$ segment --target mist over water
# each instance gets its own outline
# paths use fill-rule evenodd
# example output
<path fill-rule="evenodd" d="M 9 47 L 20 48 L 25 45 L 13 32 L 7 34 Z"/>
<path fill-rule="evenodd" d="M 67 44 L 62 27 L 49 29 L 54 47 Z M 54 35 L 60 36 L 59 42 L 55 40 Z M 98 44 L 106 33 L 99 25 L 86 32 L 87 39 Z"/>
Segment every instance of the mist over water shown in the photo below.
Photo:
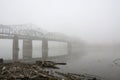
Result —
<path fill-rule="evenodd" d="M 117 66 L 115 62 L 113 61 L 119 58 L 120 58 L 120 0 L 0 0 L 0 24 L 7 25 L 12 25 L 17 24 L 15 25 L 27 24 L 31 23 L 36 25 L 40 28 L 45 30 L 49 32 L 59 32 L 69 36 L 75 39 L 79 38 L 79 40 L 82 40 L 81 44 L 73 49 L 72 51 L 72 55 L 68 58 L 67 63 L 68 65 L 61 67 L 63 71 L 69 72 L 82 73 L 86 73 L 100 76 L 101 77 L 106 79 L 104 80 L 120 80 L 120 61 L 117 61 Z M 0 39 L 0 58 L 7 59 L 12 59 L 12 40 L 2 39 Z M 67 45 L 66 43 L 54 42 L 49 42 L 49 56 L 55 56 L 60 55 L 67 54 Z M 39 57 L 42 55 L 41 46 L 42 42 L 40 41 L 33 41 L 33 53 L 32 57 L 34 58 Z M 22 59 L 22 53 L 23 41 L 19 39 L 19 58 Z M 78 45 L 78 43 L 77 43 L 73 45 Z"/>
<path fill-rule="evenodd" d="M 82 44 L 78 47 L 73 47 L 72 51 L 72 55 L 67 58 L 67 65 L 65 66 L 61 66 L 61 70 L 64 72 L 70 72 L 83 74 L 85 73 L 98 76 L 104 79 L 105 80 L 118 80 L 120 79 L 119 74 L 120 76 L 120 66 L 118 66 L 120 63 L 120 61 L 118 61 L 118 65 L 115 64 L 114 61 L 115 60 L 118 58 L 120 58 L 120 45 L 118 44 L 106 45 L 90 44 L 86 44 L 82 45 Z M 49 44 L 49 56 L 55 56 L 68 54 L 67 51 L 67 45 L 66 43 L 56 42 L 50 41 Z M 7 59 L 12 59 L 12 40 L 8 40 L 2 39 L 1 38 L 0 43 L 3 44 L 4 43 L 3 47 L 2 45 L 1 45 L 0 48 L 0 58 Z M 35 58 L 41 57 L 42 53 L 41 49 L 41 45 L 42 41 L 33 41 L 33 53 L 32 57 Z M 22 40 L 19 40 L 19 47 L 20 49 L 19 54 L 19 58 L 22 59 L 22 49 L 23 45 Z"/>
<path fill-rule="evenodd" d="M 93 46 L 89 47 L 87 47 L 87 48 L 85 52 L 86 53 L 79 53 L 79 57 L 77 56 L 79 58 L 73 58 L 70 60 L 68 60 L 68 64 L 67 66 L 62 68 L 64 72 L 65 71 L 77 73 L 81 73 L 92 74 L 100 77 L 104 79 L 102 80 L 119 80 L 120 78 L 120 66 L 117 66 L 119 65 L 114 64 L 114 60 L 118 58 L 120 58 L 120 46 L 116 46 L 116 47 L 112 45 L 110 47 L 110 45 L 106 47 L 104 44 L 102 47 L 99 47 L 99 45 L 95 47 L 92 47 Z M 117 64 L 119 64 L 120 65 L 120 61 L 119 60 Z M 91 47 L 93 48 L 91 50 Z M 85 55 L 80 55 L 83 54 Z"/>
<path fill-rule="evenodd" d="M 67 60 L 67 65 L 65 66 L 61 66 L 62 71 L 66 72 L 70 72 L 83 74 L 85 73 L 99 76 L 105 80 L 118 80 L 120 79 L 119 74 L 120 76 L 120 66 L 118 66 L 112 62 L 116 59 L 119 58 L 120 58 L 120 45 L 90 45 L 86 44 L 83 48 L 83 45 L 81 50 L 80 47 L 78 49 L 74 48 L 73 47 L 72 54 Z M 67 47 L 66 43 L 56 42 L 49 42 L 49 56 L 54 56 L 67 54 Z M 6 59 L 12 59 L 12 40 L 8 40 L 2 39 L 4 40 L 0 40 L 0 43 L 3 44 L 4 43 L 3 47 L 2 45 L 0 47 L 0 57 Z M 41 57 L 42 53 L 41 48 L 41 41 L 33 41 L 33 58 L 36 58 Z M 20 46 L 19 57 L 21 60 L 22 56 L 22 40 L 19 40 L 19 48 Z M 120 64 L 119 62 L 118 64 Z"/>
<path fill-rule="evenodd" d="M 67 43 L 63 42 L 49 41 L 48 42 L 48 55 L 49 57 L 56 56 L 64 55 L 68 54 L 67 49 Z M 7 59 L 12 59 L 12 49 L 13 45 L 12 47 L 13 43 L 13 40 L 5 39 L 0 39 L 0 44 L 4 44 L 2 45 L 0 45 L 0 58 Z M 32 42 L 33 46 L 32 44 L 33 48 L 32 51 L 33 55 L 32 53 L 32 58 L 38 58 L 42 57 L 42 41 L 38 40 L 33 40 Z M 19 40 L 19 59 L 23 59 L 23 40 Z"/>

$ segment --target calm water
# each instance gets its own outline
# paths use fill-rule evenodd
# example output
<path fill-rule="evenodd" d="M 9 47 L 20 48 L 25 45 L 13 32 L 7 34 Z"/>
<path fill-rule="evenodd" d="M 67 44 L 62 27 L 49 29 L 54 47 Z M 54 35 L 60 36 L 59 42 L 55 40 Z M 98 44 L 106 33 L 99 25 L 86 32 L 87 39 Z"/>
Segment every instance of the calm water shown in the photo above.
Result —
<path fill-rule="evenodd" d="M 82 56 L 78 56 L 80 57 L 76 59 L 77 58 L 73 58 L 72 61 L 68 61 L 68 65 L 65 67 L 63 67 L 63 70 L 70 71 L 68 72 L 83 73 L 87 73 L 100 76 L 101 77 L 105 79 L 106 80 L 120 80 L 120 67 L 114 64 L 113 62 L 116 58 L 120 58 L 120 47 L 114 48 L 114 47 L 112 48 L 107 48 L 100 50 L 86 51 L 86 55 Z M 119 63 L 117 64 L 120 64 L 120 60 Z"/>
<path fill-rule="evenodd" d="M 60 42 L 50 41 L 48 43 L 49 45 L 48 46 L 49 50 L 48 48 L 49 51 L 48 52 L 49 54 L 47 55 L 52 56 L 54 56 L 67 54 L 67 43 Z M 0 58 L 8 59 L 12 59 L 12 47 L 13 41 L 12 40 L 0 39 Z M 33 43 L 33 52 L 31 53 L 33 53 L 32 57 L 35 58 L 41 57 L 42 55 L 42 41 L 35 41 L 31 42 Z M 20 59 L 24 58 L 22 57 L 23 53 L 22 54 L 23 50 L 23 40 L 19 40 L 19 57 Z"/>
<path fill-rule="evenodd" d="M 79 73 L 86 73 L 100 76 L 101 77 L 106 79 L 104 80 L 120 80 L 120 67 L 114 64 L 113 62 L 116 58 L 120 58 L 120 47 L 113 47 L 107 48 L 105 47 L 101 49 L 95 49 L 91 50 L 85 49 L 85 50 L 81 52 L 77 52 L 76 50 L 76 52 L 80 54 L 76 55 L 78 56 L 74 55 L 68 59 L 68 65 L 61 67 L 63 71 Z M 58 55 L 67 54 L 67 47 L 66 43 L 49 42 L 49 56 Z M 12 57 L 12 40 L 0 40 L 0 57 L 6 59 L 11 59 Z M 41 41 L 33 41 L 33 57 L 36 57 L 41 56 L 42 52 L 41 54 Z M 21 56 L 18 58 L 22 58 L 22 40 L 20 40 L 19 43 L 20 43 L 19 47 L 20 49 L 19 54 L 20 52 L 19 56 Z M 75 53 L 74 51 L 73 53 Z"/>

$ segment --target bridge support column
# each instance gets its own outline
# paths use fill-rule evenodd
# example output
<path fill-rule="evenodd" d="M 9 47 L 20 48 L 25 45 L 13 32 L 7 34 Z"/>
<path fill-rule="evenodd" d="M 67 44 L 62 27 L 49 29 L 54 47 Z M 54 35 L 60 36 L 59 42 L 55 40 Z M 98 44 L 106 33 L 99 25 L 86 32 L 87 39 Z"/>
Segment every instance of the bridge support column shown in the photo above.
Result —
<path fill-rule="evenodd" d="M 26 40 L 28 39 L 24 40 L 23 41 L 23 59 L 31 59 L 32 57 L 32 40 Z"/>
<path fill-rule="evenodd" d="M 69 41 L 67 44 L 68 52 L 68 54 L 71 54 L 72 52 L 72 45 Z"/>
<path fill-rule="evenodd" d="M 44 62 L 47 58 L 48 56 L 48 40 L 47 39 L 43 39 L 42 42 L 42 58 Z"/>
<path fill-rule="evenodd" d="M 19 46 L 18 38 L 15 34 L 13 41 L 13 61 L 18 61 L 18 57 L 19 49 L 18 44 Z"/>

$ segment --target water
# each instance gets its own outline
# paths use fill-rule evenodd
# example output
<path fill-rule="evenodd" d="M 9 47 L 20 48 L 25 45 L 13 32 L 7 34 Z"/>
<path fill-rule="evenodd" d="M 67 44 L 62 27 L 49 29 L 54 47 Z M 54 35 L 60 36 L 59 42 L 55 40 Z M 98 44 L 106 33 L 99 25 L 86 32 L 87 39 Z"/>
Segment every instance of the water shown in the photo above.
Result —
<path fill-rule="evenodd" d="M 55 56 L 67 54 L 67 43 L 63 42 L 49 41 L 48 42 L 48 56 Z M 12 59 L 12 49 L 13 45 L 12 47 L 13 41 L 14 40 L 0 39 L 0 45 L 1 43 L 0 48 L 0 58 L 7 59 Z M 32 57 L 34 58 L 38 58 L 42 56 L 42 41 L 38 40 L 40 41 L 36 40 L 34 40 L 32 41 L 33 45 L 33 47 L 32 54 L 33 52 Z M 23 57 L 23 40 L 19 40 L 19 59 L 22 59 Z"/>
<path fill-rule="evenodd" d="M 63 67 L 63 70 L 71 72 L 80 73 L 86 73 L 90 74 L 97 75 L 105 79 L 106 80 L 120 80 L 120 67 L 114 64 L 113 62 L 116 58 L 120 58 L 120 47 L 114 47 L 110 48 L 104 48 L 100 50 L 99 49 L 97 50 L 95 49 L 91 51 L 91 50 L 86 51 L 86 55 L 82 56 L 78 56 L 80 57 L 76 59 L 75 58 L 71 60 L 73 61 L 68 61 L 68 65 L 65 67 Z"/>
<path fill-rule="evenodd" d="M 77 50 L 72 53 L 80 53 L 76 55 L 76 54 L 69 58 L 67 63 L 69 64 L 60 68 L 62 68 L 62 71 L 64 71 L 78 73 L 86 73 L 90 74 L 97 75 L 105 79 L 106 80 L 120 80 L 120 67 L 114 64 L 113 62 L 116 58 L 120 58 L 120 46 L 111 46 L 113 47 L 109 47 L 97 48 L 95 47 L 91 49 L 92 48 L 83 49 L 85 50 L 80 52 L 78 51 Z M 6 59 L 12 59 L 12 40 L 0 40 L 0 57 Z M 66 54 L 67 52 L 67 50 L 66 43 L 56 43 L 56 41 L 53 45 L 53 42 L 50 42 L 49 44 L 50 54 L 51 56 L 56 55 Z M 41 42 L 35 41 L 37 42 L 33 42 L 34 44 L 33 50 L 34 49 L 33 53 L 33 57 L 41 56 L 41 45 L 40 47 Z M 19 55 L 21 59 L 22 57 L 22 41 L 20 41 L 20 46 L 19 44 L 20 50 Z M 62 49 L 63 47 L 65 49 Z M 61 49 L 59 49 L 60 47 Z"/>

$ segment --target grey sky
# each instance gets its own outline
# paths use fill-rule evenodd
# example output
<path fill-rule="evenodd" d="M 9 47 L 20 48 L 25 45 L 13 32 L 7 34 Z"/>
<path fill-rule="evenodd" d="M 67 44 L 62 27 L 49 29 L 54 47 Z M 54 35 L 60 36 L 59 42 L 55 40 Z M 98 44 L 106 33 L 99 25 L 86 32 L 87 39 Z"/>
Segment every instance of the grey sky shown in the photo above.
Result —
<path fill-rule="evenodd" d="M 91 43 L 109 43 L 113 42 L 117 43 L 120 42 L 120 35 L 119 37 L 120 31 L 120 0 L 0 0 L 0 24 L 18 24 L 31 23 L 35 24 L 48 31 L 56 32 L 60 32 L 64 33 L 68 35 L 71 35 L 79 37 Z"/>

